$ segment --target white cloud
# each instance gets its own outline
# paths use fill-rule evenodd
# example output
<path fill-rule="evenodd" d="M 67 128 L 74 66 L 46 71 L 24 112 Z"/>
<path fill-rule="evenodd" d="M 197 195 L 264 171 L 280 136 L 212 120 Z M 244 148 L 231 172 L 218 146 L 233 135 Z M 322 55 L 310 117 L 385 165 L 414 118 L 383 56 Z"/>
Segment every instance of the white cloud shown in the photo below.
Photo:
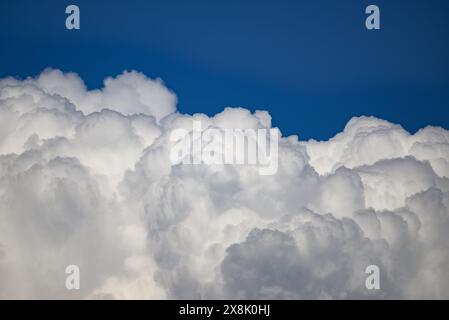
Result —
<path fill-rule="evenodd" d="M 77 74 L 48 69 L 35 78 L 20 80 L 7 78 L 0 81 L 0 298 L 336 298 L 449 298 L 449 132 L 441 128 L 427 127 L 414 134 L 386 121 L 370 117 L 353 118 L 342 132 L 328 141 L 299 141 L 296 136 L 282 137 L 279 147 L 279 170 L 274 176 L 261 176 L 253 165 L 170 165 L 170 130 L 177 128 L 191 130 L 193 121 L 201 121 L 204 128 L 271 128 L 271 116 L 265 111 L 250 112 L 242 108 L 228 108 L 211 118 L 203 114 L 187 115 L 176 113 L 176 96 L 159 80 L 152 80 L 137 72 L 126 72 L 114 78 L 107 78 L 104 89 L 89 91 Z M 64 285 L 65 266 L 79 264 L 81 272 L 81 291 L 67 291 Z M 370 291 L 365 288 L 365 267 L 371 264 L 379 265 L 381 272 L 381 291 Z"/>

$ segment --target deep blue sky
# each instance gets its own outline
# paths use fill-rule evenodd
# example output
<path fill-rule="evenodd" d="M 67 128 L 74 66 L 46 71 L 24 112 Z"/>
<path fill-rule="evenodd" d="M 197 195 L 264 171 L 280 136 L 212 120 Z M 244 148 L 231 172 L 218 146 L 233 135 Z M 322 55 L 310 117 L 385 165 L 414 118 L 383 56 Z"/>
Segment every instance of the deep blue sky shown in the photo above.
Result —
<path fill-rule="evenodd" d="M 327 139 L 341 130 L 346 122 L 354 115 L 373 115 L 401 124 L 410 132 L 429 124 L 449 127 L 449 1 L 445 0 L 339 0 L 225 0 L 170 0 L 48 1 L 0 0 L 0 77 L 8 75 L 23 77 L 37 74 L 47 66 L 77 72 L 91 89 L 101 86 L 104 77 L 135 69 L 151 77 L 160 77 L 179 97 L 179 111 L 188 113 L 203 112 L 211 115 L 222 110 L 225 106 L 243 106 L 252 110 L 265 109 L 270 111 L 275 125 L 279 126 L 284 134 L 299 134 L 301 138 Z M 81 9 L 81 31 L 65 30 L 65 6 L 76 3 Z M 376 3 L 381 9 L 381 31 L 365 30 L 365 6 Z"/>

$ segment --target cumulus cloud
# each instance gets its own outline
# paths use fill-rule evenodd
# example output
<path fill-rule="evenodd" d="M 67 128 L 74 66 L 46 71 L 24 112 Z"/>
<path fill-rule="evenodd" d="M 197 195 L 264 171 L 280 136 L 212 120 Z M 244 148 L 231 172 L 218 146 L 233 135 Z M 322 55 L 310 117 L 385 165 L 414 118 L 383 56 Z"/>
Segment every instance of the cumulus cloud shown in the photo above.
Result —
<path fill-rule="evenodd" d="M 98 299 L 159 298 L 330 299 L 449 298 L 449 132 L 442 128 L 427 127 L 412 135 L 398 125 L 371 117 L 352 118 L 342 132 L 327 141 L 300 141 L 297 136 L 282 137 L 279 142 L 278 171 L 275 175 L 261 176 L 254 165 L 175 165 L 170 162 L 171 131 L 180 128 L 191 131 L 193 121 L 201 121 L 203 129 L 271 129 L 271 116 L 265 111 L 251 112 L 242 108 L 227 108 L 215 116 L 179 114 L 176 110 L 176 95 L 159 79 L 151 79 L 138 72 L 127 72 L 104 81 L 104 88 L 90 91 L 78 75 L 49 69 L 37 76 L 21 80 L 6 77 L 0 81 L 0 298 L 79 298 Z M 81 272 L 81 290 L 68 291 L 65 287 L 65 266 L 77 264 Z M 374 263 L 381 271 L 381 290 L 367 290 L 365 268 Z"/>

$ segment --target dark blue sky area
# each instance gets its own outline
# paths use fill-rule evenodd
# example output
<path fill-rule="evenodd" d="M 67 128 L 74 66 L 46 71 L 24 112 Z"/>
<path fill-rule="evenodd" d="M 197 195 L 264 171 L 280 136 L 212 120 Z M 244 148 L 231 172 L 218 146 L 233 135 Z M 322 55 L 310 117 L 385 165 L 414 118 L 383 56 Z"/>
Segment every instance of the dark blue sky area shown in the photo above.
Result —
<path fill-rule="evenodd" d="M 301 138 L 327 139 L 341 130 L 346 122 L 354 115 L 373 115 L 402 124 L 410 132 L 429 124 L 449 127 L 449 1 L 425 0 L 371 0 L 313 0 L 308 1 L 262 0 L 218 0 L 76 1 L 46 1 L 0 0 L 0 76 L 12 75 L 22 77 L 37 74 L 48 66 L 78 73 L 90 88 L 100 87 L 104 77 L 121 73 L 124 69 L 141 71 L 151 77 L 161 77 L 179 97 L 179 111 L 189 113 L 202 112 L 212 115 L 228 106 L 243 106 L 252 110 L 263 109 L 269 110 L 276 125 L 286 134 L 299 134 Z M 76 3 L 81 9 L 81 31 L 65 30 L 65 6 Z M 365 30 L 365 7 L 374 3 L 381 8 L 381 31 Z"/>

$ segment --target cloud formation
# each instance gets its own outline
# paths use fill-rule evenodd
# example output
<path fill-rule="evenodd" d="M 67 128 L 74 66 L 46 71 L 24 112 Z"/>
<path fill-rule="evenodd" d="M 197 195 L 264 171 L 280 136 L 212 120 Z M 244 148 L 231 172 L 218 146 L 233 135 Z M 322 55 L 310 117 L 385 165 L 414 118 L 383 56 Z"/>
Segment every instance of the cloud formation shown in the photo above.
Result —
<path fill-rule="evenodd" d="M 279 168 L 274 176 L 260 176 L 257 167 L 247 165 L 172 165 L 169 160 L 171 147 L 170 132 L 177 128 L 192 130 L 192 121 L 201 121 L 204 129 L 271 129 L 271 116 L 265 111 L 251 112 L 242 108 L 228 108 L 211 118 L 203 114 L 187 115 L 176 112 L 176 95 L 159 79 L 155 80 L 133 71 L 105 80 L 103 89 L 88 91 L 81 78 L 74 74 L 48 69 L 36 77 L 23 80 L 4 78 L 0 83 L 0 298 L 85 298 L 98 299 L 157 298 L 334 299 L 357 298 L 449 298 L 449 131 L 429 126 L 412 135 L 398 125 L 372 117 L 352 118 L 342 132 L 328 141 L 300 141 L 297 136 L 282 137 L 279 144 Z M 65 266 L 77 264 L 81 271 L 81 290 L 69 291 L 65 288 Z M 365 288 L 365 268 L 373 263 L 381 269 L 381 290 L 371 291 Z"/>

